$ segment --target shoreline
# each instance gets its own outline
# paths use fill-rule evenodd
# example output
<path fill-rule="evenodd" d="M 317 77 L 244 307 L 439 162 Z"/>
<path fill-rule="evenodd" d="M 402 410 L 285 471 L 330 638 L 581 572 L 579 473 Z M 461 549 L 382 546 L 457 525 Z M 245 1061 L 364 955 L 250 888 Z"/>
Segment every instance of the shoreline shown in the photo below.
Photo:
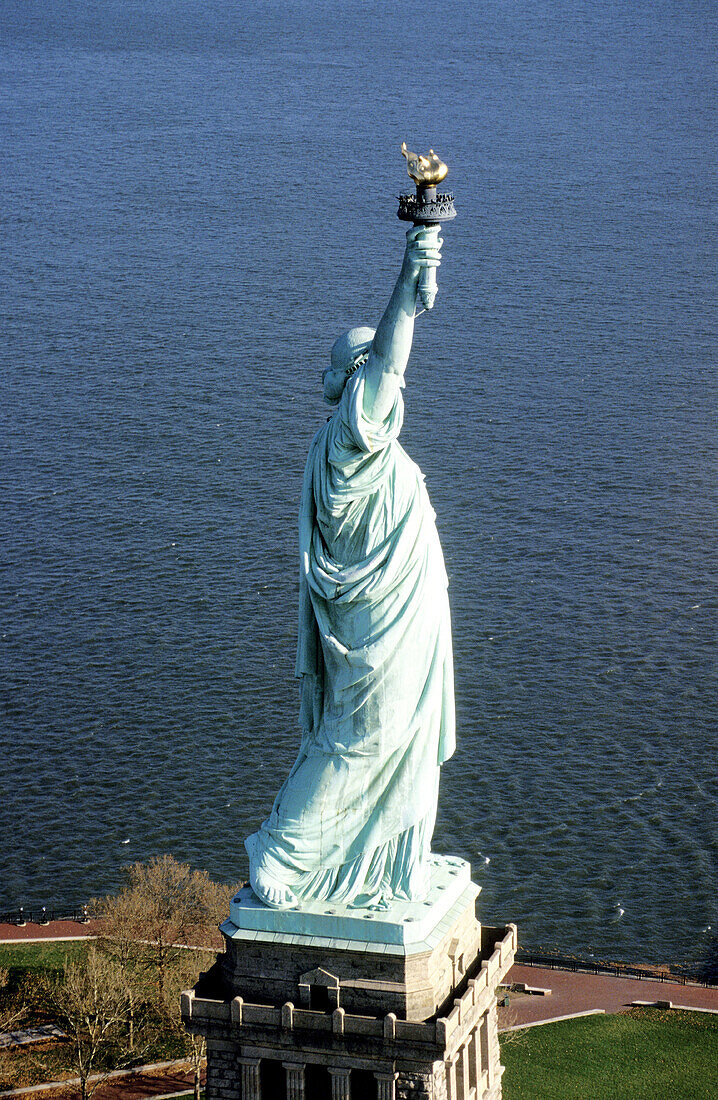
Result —
<path fill-rule="evenodd" d="M 589 959 L 571 954 L 541 952 L 519 947 L 515 965 L 530 970 L 582 974 L 680 986 L 693 986 L 714 989 L 718 988 L 718 980 L 712 981 L 697 976 L 698 963 L 677 962 L 660 965 L 650 964 L 637 965 L 620 961 Z M 102 921 L 92 917 L 76 919 L 49 920 L 45 922 L 26 921 L 24 925 L 0 920 L 0 946 L 8 947 L 47 943 L 74 942 L 99 938 L 102 931 Z M 682 968 L 682 972 L 671 968 Z"/>

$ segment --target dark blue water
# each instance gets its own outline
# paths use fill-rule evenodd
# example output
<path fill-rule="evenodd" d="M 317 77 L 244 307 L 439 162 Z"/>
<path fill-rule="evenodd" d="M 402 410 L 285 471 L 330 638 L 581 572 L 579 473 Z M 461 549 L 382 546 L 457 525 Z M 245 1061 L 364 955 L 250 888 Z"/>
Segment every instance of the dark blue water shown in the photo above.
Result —
<path fill-rule="evenodd" d="M 296 516 L 303 458 L 323 415 L 319 379 L 333 337 L 355 322 L 376 323 L 392 286 L 404 241 L 394 202 L 406 179 L 398 145 L 435 146 L 448 162 L 460 217 L 447 228 L 436 310 L 419 321 L 408 381 L 404 444 L 425 470 L 451 575 L 460 747 L 445 771 L 434 847 L 470 858 L 481 886 L 485 921 L 517 920 L 524 942 L 636 960 L 699 959 L 716 950 L 717 795 L 718 449 L 715 358 L 716 20 L 711 2 L 575 2 L 297 4 L 179 0 L 0 3 L 0 384 L 2 771 L 0 906 L 72 903 L 116 886 L 123 863 L 167 850 L 228 880 L 245 874 L 243 839 L 266 813 L 296 750 Z"/>

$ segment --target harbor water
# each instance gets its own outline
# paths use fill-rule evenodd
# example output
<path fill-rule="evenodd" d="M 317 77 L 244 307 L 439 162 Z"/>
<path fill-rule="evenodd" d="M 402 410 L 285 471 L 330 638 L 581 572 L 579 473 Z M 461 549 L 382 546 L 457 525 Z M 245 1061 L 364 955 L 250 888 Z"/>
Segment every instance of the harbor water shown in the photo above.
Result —
<path fill-rule="evenodd" d="M 434 148 L 447 162 L 459 217 L 446 227 L 436 307 L 418 320 L 405 393 L 404 446 L 425 472 L 448 567 L 454 636 L 459 749 L 444 769 L 434 849 L 471 860 L 485 922 L 516 921 L 523 944 L 640 963 L 716 956 L 718 845 L 716 283 L 716 24 L 709 2 L 566 0 L 386 4 L 115 0 L 45 6 L 0 0 L 0 613 L 0 906 L 70 906 L 117 887 L 125 864 L 167 851 L 225 880 L 240 881 L 248 870 L 242 841 L 265 816 L 298 748 L 296 519 L 304 457 L 325 415 L 320 380 L 333 338 L 355 323 L 377 324 L 396 276 L 404 242 L 395 196 L 410 185 L 398 147 Z"/>

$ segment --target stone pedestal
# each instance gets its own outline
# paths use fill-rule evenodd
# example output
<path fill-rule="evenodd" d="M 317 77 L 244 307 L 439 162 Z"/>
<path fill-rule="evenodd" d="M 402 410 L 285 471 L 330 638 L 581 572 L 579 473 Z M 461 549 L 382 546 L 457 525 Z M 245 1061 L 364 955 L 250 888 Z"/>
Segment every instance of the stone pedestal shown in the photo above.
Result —
<path fill-rule="evenodd" d="M 495 990 L 511 967 L 517 942 L 515 926 L 482 929 L 474 915 L 478 888 L 471 882 L 469 866 L 464 861 L 432 856 L 432 889 L 426 903 L 395 903 L 387 913 L 319 904 L 288 912 L 275 912 L 259 904 L 247 886 L 233 900 L 230 918 L 222 927 L 227 949 L 193 990 L 182 995 L 182 1014 L 187 1028 L 208 1038 L 207 1100 L 392 1100 L 500 1100 L 501 1080 Z"/>

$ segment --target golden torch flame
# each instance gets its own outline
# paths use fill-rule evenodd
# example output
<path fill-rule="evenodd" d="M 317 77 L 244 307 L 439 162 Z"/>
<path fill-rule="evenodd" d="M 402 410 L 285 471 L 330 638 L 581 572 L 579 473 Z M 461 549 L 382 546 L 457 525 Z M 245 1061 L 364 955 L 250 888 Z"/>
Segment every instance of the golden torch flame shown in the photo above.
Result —
<path fill-rule="evenodd" d="M 443 181 L 449 171 L 447 166 L 431 148 L 427 156 L 409 151 L 406 142 L 402 142 L 401 151 L 407 162 L 407 172 L 418 187 L 434 186 Z"/>

